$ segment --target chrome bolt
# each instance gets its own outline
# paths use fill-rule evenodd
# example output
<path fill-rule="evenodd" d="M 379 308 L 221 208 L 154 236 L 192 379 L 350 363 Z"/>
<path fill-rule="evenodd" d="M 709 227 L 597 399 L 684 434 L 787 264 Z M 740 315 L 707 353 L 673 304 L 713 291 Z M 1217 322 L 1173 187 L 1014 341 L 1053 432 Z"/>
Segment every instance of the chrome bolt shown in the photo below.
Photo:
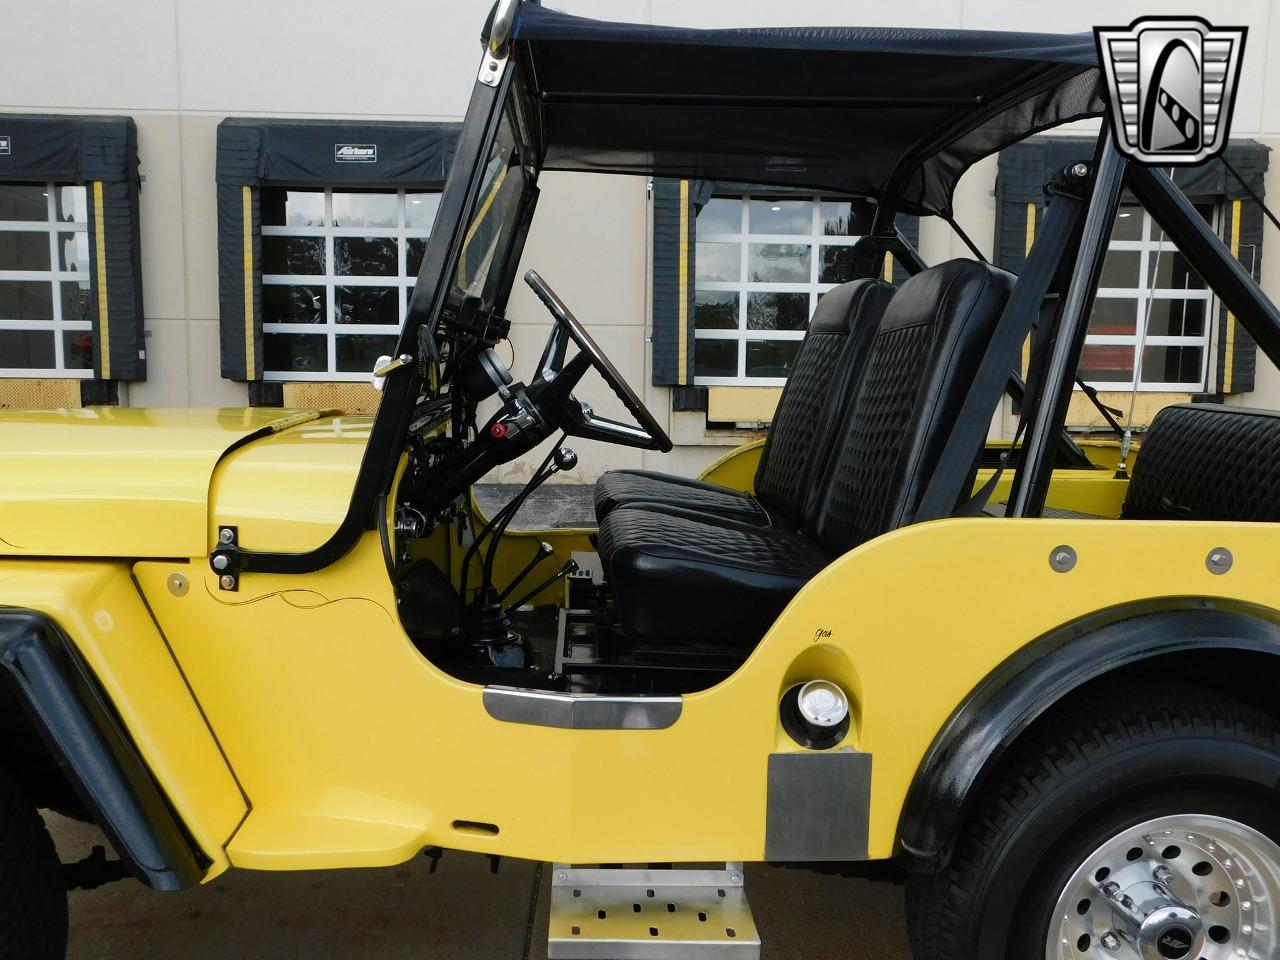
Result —
<path fill-rule="evenodd" d="M 1102 935 L 1100 941 L 1103 947 L 1108 950 L 1113 952 L 1118 950 L 1120 946 L 1120 940 L 1113 932 L 1109 931 Z"/>
<path fill-rule="evenodd" d="M 741 882 L 741 876 L 735 873 L 731 875 L 730 879 L 732 884 L 737 884 Z"/>
<path fill-rule="evenodd" d="M 1218 575 L 1224 574 L 1230 570 L 1233 564 L 1233 556 L 1230 550 L 1224 547 L 1218 547 L 1210 551 L 1206 559 L 1206 567 L 1212 573 Z"/>
<path fill-rule="evenodd" d="M 1169 886 L 1175 877 L 1173 873 L 1166 865 L 1157 865 L 1153 871 L 1153 878 L 1155 882 L 1165 887 Z"/>
<path fill-rule="evenodd" d="M 213 568 L 220 571 L 228 569 L 229 564 L 229 558 L 223 554 L 213 556 L 212 563 Z"/>
<path fill-rule="evenodd" d="M 1078 178 L 1083 178 L 1087 176 L 1088 172 L 1088 165 L 1082 162 L 1080 162 L 1073 165 L 1071 169 L 1071 173 Z"/>
<path fill-rule="evenodd" d="M 188 582 L 187 577 L 183 574 L 178 572 L 170 575 L 167 579 L 167 585 L 169 590 L 172 595 L 179 597 L 185 596 L 188 591 Z"/>
<path fill-rule="evenodd" d="M 234 539 L 234 532 L 229 528 L 222 528 L 219 532 L 219 541 L 223 544 L 231 544 Z"/>
<path fill-rule="evenodd" d="M 560 881 L 567 881 L 568 877 L 567 873 L 563 872 L 559 872 L 557 879 Z"/>
<path fill-rule="evenodd" d="M 228 574 L 222 576 L 219 581 L 222 588 L 228 590 L 235 588 L 235 578 Z"/>
<path fill-rule="evenodd" d="M 1070 545 L 1060 545 L 1051 551 L 1049 559 L 1051 569 L 1059 573 L 1065 573 L 1070 571 L 1075 567 L 1077 560 L 1077 553 Z"/>

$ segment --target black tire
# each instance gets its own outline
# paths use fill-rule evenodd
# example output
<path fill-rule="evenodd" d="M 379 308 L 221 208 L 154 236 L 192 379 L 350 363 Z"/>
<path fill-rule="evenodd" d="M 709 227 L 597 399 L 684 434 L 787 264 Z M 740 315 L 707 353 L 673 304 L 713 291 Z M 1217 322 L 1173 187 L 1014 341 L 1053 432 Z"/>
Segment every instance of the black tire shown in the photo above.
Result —
<path fill-rule="evenodd" d="M 19 794 L 6 785 L 0 788 L 0 960 L 64 960 L 67 948 L 68 926 L 67 898 L 58 857 L 53 842 L 38 811 Z"/>
<path fill-rule="evenodd" d="M 1016 746 L 991 777 L 969 813 L 949 866 L 937 874 L 910 878 L 907 890 L 908 927 L 915 960 L 1037 960 L 1042 957 L 1056 899 L 1079 864 L 1105 840 L 1147 820 L 1195 811 L 1238 820 L 1280 843 L 1280 802 L 1273 785 L 1280 784 L 1280 727 L 1273 718 L 1232 699 L 1194 688 L 1162 683 L 1158 690 L 1118 686 L 1096 690 L 1050 715 Z"/>

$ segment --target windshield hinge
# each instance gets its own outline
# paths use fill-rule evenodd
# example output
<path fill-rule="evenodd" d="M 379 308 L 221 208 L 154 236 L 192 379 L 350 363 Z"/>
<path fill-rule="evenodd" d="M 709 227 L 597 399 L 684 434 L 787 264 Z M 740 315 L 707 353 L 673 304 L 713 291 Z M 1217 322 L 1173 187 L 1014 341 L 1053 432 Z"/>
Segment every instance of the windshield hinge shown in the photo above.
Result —
<path fill-rule="evenodd" d="M 497 86 L 502 77 L 509 59 L 507 56 L 493 56 L 487 48 L 479 71 L 478 82 L 490 86 Z"/>
<path fill-rule="evenodd" d="M 233 592 L 238 591 L 240 575 L 243 568 L 243 557 L 238 545 L 238 528 L 234 526 L 224 526 L 220 525 L 218 529 L 218 544 L 210 555 L 210 566 L 217 576 L 221 590 Z"/>

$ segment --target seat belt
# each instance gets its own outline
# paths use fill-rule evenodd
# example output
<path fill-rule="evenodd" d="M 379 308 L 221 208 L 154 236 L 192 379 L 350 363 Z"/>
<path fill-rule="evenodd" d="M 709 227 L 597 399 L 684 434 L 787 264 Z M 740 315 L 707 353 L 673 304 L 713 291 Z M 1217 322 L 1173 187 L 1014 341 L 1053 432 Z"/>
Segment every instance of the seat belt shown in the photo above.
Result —
<path fill-rule="evenodd" d="M 1004 389 L 1022 346 L 1039 316 L 1068 244 L 1080 221 L 1084 208 L 1083 199 L 1068 192 L 1055 192 L 1049 205 L 1044 224 L 993 332 L 976 374 L 911 523 L 954 516 L 971 474 L 976 450 L 985 438 L 989 429 L 991 416 Z"/>

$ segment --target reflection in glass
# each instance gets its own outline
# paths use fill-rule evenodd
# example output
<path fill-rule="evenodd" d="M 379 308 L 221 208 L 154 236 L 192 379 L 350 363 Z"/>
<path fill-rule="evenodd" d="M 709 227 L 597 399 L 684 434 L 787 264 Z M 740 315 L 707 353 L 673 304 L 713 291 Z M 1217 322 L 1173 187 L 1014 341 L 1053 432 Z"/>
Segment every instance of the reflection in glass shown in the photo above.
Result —
<path fill-rule="evenodd" d="M 695 251 L 696 279 L 707 281 L 736 281 L 740 279 L 741 266 L 740 245 L 732 243 L 697 242 Z"/>
<path fill-rule="evenodd" d="M 827 236 L 837 236 L 844 237 L 856 235 L 853 206 L 850 201 L 823 201 L 820 206 L 820 219 L 819 234 Z"/>
<path fill-rule="evenodd" d="M 326 305 L 325 288 L 321 286 L 270 284 L 262 284 L 263 323 L 324 323 Z M 292 369 L 288 367 L 275 367 L 268 362 L 267 369 Z"/>
<path fill-rule="evenodd" d="M 1111 383 L 1126 383 L 1131 382 L 1133 375 L 1134 346 L 1130 345 L 1112 345 L 1086 344 L 1083 351 L 1079 371 L 1080 378 L 1086 382 Z"/>
<path fill-rule="evenodd" d="M 819 270 L 819 283 L 843 283 L 853 279 L 853 259 L 854 251 L 852 246 L 824 246 L 822 250 L 822 259 Z"/>
<path fill-rule="evenodd" d="M 0 270 L 46 271 L 50 269 L 49 235 L 45 232 L 24 232 L 0 232 Z"/>
<path fill-rule="evenodd" d="M 484 170 L 476 206 L 469 219 L 462 251 L 459 256 L 454 285 L 454 296 L 477 296 L 485 309 L 493 305 L 502 271 L 502 262 L 515 234 L 525 194 L 525 180 L 519 149 L 509 109 L 505 112 Z"/>
<path fill-rule="evenodd" d="M 788 376 L 802 340 L 780 340 L 778 341 L 748 341 L 746 345 L 746 376 L 782 378 Z"/>
<path fill-rule="evenodd" d="M 260 194 L 260 218 L 262 226 L 323 227 L 325 218 L 325 198 L 322 190 L 287 189 L 278 187 L 263 187 Z"/>
<path fill-rule="evenodd" d="M 1137 330 L 1138 302 L 1135 298 L 1121 297 L 1098 297 L 1095 301 L 1088 328 L 1088 333 L 1098 335 L 1133 335 Z"/>
<path fill-rule="evenodd" d="M 406 267 L 408 276 L 417 277 L 420 272 L 429 241 L 424 238 L 412 238 L 407 238 L 407 258 Z"/>
<path fill-rule="evenodd" d="M 1199 299 L 1164 299 L 1156 298 L 1151 300 L 1148 328 L 1148 336 L 1200 336 L 1204 334 L 1207 301 Z"/>
<path fill-rule="evenodd" d="M 347 324 L 385 324 L 396 325 L 398 321 L 398 287 L 368 286 L 337 286 L 334 290 L 336 305 L 336 322 Z"/>
<path fill-rule="evenodd" d="M 92 369 L 93 364 L 93 336 L 91 331 L 63 331 L 64 366 L 69 369 L 82 370 Z"/>
<path fill-rule="evenodd" d="M 342 334 L 336 338 L 337 363 L 335 368 L 340 372 L 362 372 L 371 371 L 380 356 L 394 354 L 397 339 L 395 335 Z"/>
<path fill-rule="evenodd" d="M 334 256 L 335 274 L 342 276 L 398 276 L 398 248 L 396 240 L 391 238 L 354 237 L 335 237 L 334 242 Z"/>
<path fill-rule="evenodd" d="M 430 230 L 434 225 L 440 202 L 441 194 L 436 192 L 430 193 L 407 192 L 405 203 L 405 226 L 409 228 Z"/>
<path fill-rule="evenodd" d="M 748 294 L 747 315 L 747 328 L 751 330 L 804 330 L 809 319 L 809 295 L 805 293 L 772 293 L 752 292 Z"/>
<path fill-rule="evenodd" d="M 696 223 L 696 232 L 703 234 L 738 234 L 742 232 L 742 201 L 738 198 L 713 197 L 698 213 Z"/>
<path fill-rule="evenodd" d="M 88 239 L 87 233 L 83 231 L 78 231 L 73 233 L 61 232 L 57 234 L 60 261 L 59 269 L 69 272 L 88 272 L 90 266 L 89 262 Z"/>
<path fill-rule="evenodd" d="M 748 277 L 751 282 L 807 282 L 810 277 L 811 246 L 797 244 L 749 244 Z"/>
<path fill-rule="evenodd" d="M 0 281 L 0 320 L 53 320 L 52 286 L 49 282 L 33 281 Z"/>
<path fill-rule="evenodd" d="M 1175 346 L 1149 345 L 1144 348 L 1141 375 L 1143 383 L 1198 384 L 1201 379 L 1201 348 L 1197 346 Z"/>
<path fill-rule="evenodd" d="M 1111 240 L 1143 240 L 1143 231 L 1144 215 L 1141 206 L 1137 204 L 1121 204 L 1118 208 L 1117 216 L 1111 236 Z"/>
<path fill-rule="evenodd" d="M 738 341 L 733 339 L 697 339 L 695 349 L 695 377 L 737 377 L 738 349 Z"/>
<path fill-rule="evenodd" d="M 394 193 L 362 193 L 334 191 L 332 195 L 332 212 L 334 225 L 340 227 L 366 227 L 370 226 L 393 227 L 398 226 L 398 196 Z"/>
<path fill-rule="evenodd" d="M 62 316 L 63 321 L 90 321 L 93 316 L 93 305 L 91 297 L 91 289 L 88 281 L 80 282 L 60 282 L 60 289 Z"/>
<path fill-rule="evenodd" d="M 812 202 L 808 200 L 771 199 L 751 199 L 749 206 L 749 232 L 753 234 L 809 234 L 812 226 Z"/>
<path fill-rule="evenodd" d="M 0 221 L 48 221 L 47 187 L 41 184 L 26 184 L 0 183 Z"/>
<path fill-rule="evenodd" d="M 265 333 L 264 338 L 264 357 L 267 370 L 301 372 L 324 371 L 327 367 L 327 341 L 324 335 L 287 333 Z"/>
<path fill-rule="evenodd" d="M 1105 256 L 1099 283 L 1099 287 L 1108 288 L 1125 288 L 1132 289 L 1138 286 L 1140 274 L 1140 253 L 1136 251 L 1123 251 L 1109 250 Z"/>
<path fill-rule="evenodd" d="M 0 326 L 0 367 L 15 369 L 53 369 L 56 361 L 54 336 L 51 330 L 36 331 L 7 329 Z"/>
<path fill-rule="evenodd" d="M 262 273 L 270 275 L 292 275 L 323 276 L 325 272 L 325 241 L 323 237 L 296 237 L 264 235 L 262 239 Z"/>
<path fill-rule="evenodd" d="M 1154 288 L 1183 290 L 1190 289 L 1206 289 L 1207 285 L 1191 266 L 1182 253 L 1175 251 L 1163 250 L 1158 252 L 1152 251 L 1148 257 L 1149 277 L 1154 280 Z"/>
<path fill-rule="evenodd" d="M 709 291 L 698 289 L 695 294 L 694 320 L 696 329 L 734 329 L 738 328 L 739 296 L 736 292 L 722 291 Z"/>
<path fill-rule="evenodd" d="M 56 217 L 59 222 L 67 223 L 88 224 L 86 186 L 64 185 L 56 188 Z"/>

